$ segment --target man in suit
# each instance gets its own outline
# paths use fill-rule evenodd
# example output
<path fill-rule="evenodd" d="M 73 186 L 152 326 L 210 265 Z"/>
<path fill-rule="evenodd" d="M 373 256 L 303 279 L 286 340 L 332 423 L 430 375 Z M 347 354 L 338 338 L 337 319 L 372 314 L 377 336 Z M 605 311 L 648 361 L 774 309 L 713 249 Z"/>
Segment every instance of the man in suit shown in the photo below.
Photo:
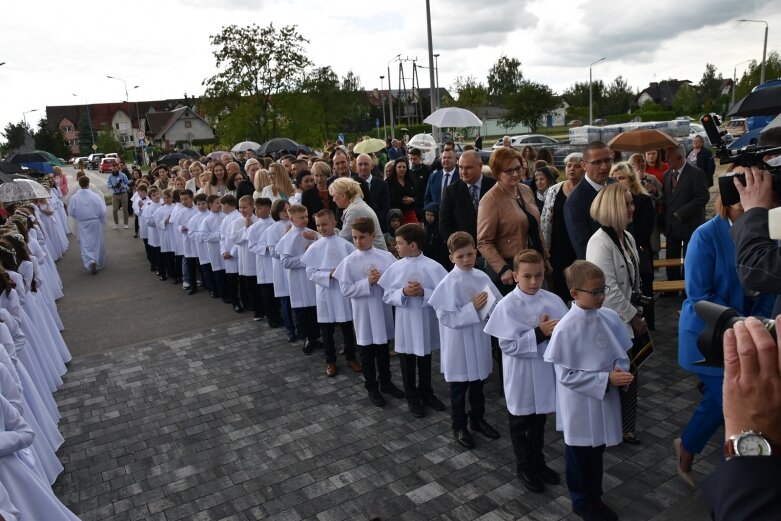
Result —
<path fill-rule="evenodd" d="M 578 260 L 585 260 L 587 243 L 593 234 L 599 229 L 599 224 L 591 218 L 590 207 L 599 190 L 613 181 L 609 176 L 613 162 L 612 153 L 605 143 L 599 141 L 588 144 L 585 148 L 583 154 L 583 165 L 585 172 L 584 178 L 573 190 L 565 202 L 564 215 L 567 231 Z"/>
<path fill-rule="evenodd" d="M 483 176 L 481 172 L 482 162 L 479 153 L 475 151 L 465 151 L 459 159 L 459 166 L 460 178 L 446 188 L 440 206 L 440 221 L 439 226 L 442 239 L 447 241 L 451 234 L 457 231 L 463 231 L 471 234 L 476 243 L 477 240 L 477 208 L 479 201 L 496 183 L 495 179 Z"/>
<path fill-rule="evenodd" d="M 695 229 L 705 222 L 705 207 L 709 200 L 709 195 L 705 172 L 686 162 L 684 152 L 681 147 L 674 147 L 666 150 L 666 159 L 670 167 L 664 176 L 665 235 L 667 243 L 666 258 L 681 258 L 685 256 L 686 247 Z M 680 267 L 667 268 L 667 280 L 681 280 L 682 272 Z"/>
<path fill-rule="evenodd" d="M 416 148 L 412 148 L 408 155 L 410 164 L 409 169 L 411 176 L 414 180 L 415 190 L 416 212 L 419 220 L 422 222 L 424 215 L 423 209 L 426 189 L 431 172 L 431 168 L 422 161 L 422 152 Z"/>
<path fill-rule="evenodd" d="M 390 198 L 389 189 L 386 181 L 381 178 L 372 175 L 373 162 L 370 156 L 366 154 L 360 154 L 356 159 L 357 174 L 362 181 L 366 182 L 369 187 L 369 199 L 366 201 L 375 212 L 378 218 L 383 233 L 387 232 L 387 216 L 390 209 Z"/>
<path fill-rule="evenodd" d="M 441 206 L 441 198 L 445 188 L 454 182 L 459 178 L 459 172 L 456 163 L 456 158 L 454 150 L 445 150 L 441 155 L 441 164 L 442 168 L 431 174 L 428 181 L 424 197 L 424 206 L 432 202 Z"/>

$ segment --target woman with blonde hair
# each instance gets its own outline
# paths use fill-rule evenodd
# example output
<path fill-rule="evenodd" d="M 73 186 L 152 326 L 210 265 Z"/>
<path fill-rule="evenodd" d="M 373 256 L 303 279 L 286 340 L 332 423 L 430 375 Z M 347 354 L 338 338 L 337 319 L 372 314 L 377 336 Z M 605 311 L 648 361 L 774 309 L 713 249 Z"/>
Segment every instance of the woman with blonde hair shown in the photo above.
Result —
<path fill-rule="evenodd" d="M 53 166 L 53 179 L 54 185 L 60 192 L 63 198 L 68 195 L 68 190 L 67 177 L 62 173 L 62 169 L 58 166 Z"/>
<path fill-rule="evenodd" d="M 603 306 L 616 312 L 625 324 L 627 332 L 633 339 L 639 337 L 647 332 L 647 326 L 643 318 L 643 310 L 634 297 L 640 291 L 640 261 L 634 237 L 627 230 L 634 217 L 634 202 L 630 190 L 619 182 L 607 186 L 599 191 L 590 208 L 591 217 L 601 226 L 588 241 L 585 259 L 600 267 L 604 273 L 606 285 Z M 624 438 L 624 442 L 637 445 L 641 441 L 634 433 L 636 424 L 638 380 L 635 369 L 635 378 L 630 385 L 619 390 Z"/>
<path fill-rule="evenodd" d="M 273 163 L 270 167 L 268 173 L 270 184 L 262 189 L 261 193 L 263 197 L 269 198 L 273 202 L 279 199 L 288 200 L 295 191 L 287 171 L 285 167 L 279 163 Z"/>
<path fill-rule="evenodd" d="M 342 209 L 342 224 L 340 234 L 345 240 L 352 241 L 352 222 L 359 217 L 369 217 L 374 221 L 375 233 L 373 244 L 375 248 L 388 251 L 377 215 L 374 211 L 363 199 L 363 192 L 360 184 L 350 177 L 336 178 L 327 189 L 337 207 Z"/>
<path fill-rule="evenodd" d="M 191 178 L 187 182 L 185 187 L 193 192 L 193 194 L 197 193 L 201 186 L 200 175 L 207 169 L 200 161 L 195 161 L 190 164 L 190 166 L 188 170 L 190 174 Z"/>
<path fill-rule="evenodd" d="M 255 189 L 252 196 L 254 200 L 255 199 L 262 197 L 262 190 L 267 186 L 271 184 L 268 170 L 264 168 L 260 168 L 255 174 L 254 180 L 253 184 Z"/>

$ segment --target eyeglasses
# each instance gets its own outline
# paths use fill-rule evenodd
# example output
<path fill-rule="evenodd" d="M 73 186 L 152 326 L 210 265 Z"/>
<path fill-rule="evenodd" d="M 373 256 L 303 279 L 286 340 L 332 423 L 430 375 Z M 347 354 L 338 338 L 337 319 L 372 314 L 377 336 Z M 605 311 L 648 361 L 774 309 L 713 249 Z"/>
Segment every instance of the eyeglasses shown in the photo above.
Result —
<path fill-rule="evenodd" d="M 509 175 L 514 175 L 519 174 L 526 169 L 523 168 L 525 167 L 520 167 L 516 168 L 510 168 L 501 170 L 502 173 Z"/>
<path fill-rule="evenodd" d="M 609 158 L 605 159 L 589 161 L 584 162 L 593 166 L 600 166 L 603 164 L 607 166 L 609 166 L 613 164 L 614 160 L 612 158 Z"/>
<path fill-rule="evenodd" d="M 575 291 L 578 291 L 588 293 L 593 297 L 597 298 L 603 296 L 609 291 L 609 287 L 606 285 L 601 288 L 590 290 L 575 288 Z"/>

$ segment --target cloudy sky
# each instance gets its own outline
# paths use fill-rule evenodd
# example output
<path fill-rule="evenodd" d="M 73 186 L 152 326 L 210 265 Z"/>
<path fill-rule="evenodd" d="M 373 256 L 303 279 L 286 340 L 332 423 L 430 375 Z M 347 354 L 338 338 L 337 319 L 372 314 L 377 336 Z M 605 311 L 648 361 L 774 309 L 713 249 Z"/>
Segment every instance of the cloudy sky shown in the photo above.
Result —
<path fill-rule="evenodd" d="M 351 69 L 359 76 L 364 88 L 379 88 L 379 75 L 387 75 L 387 64 L 397 53 L 427 65 L 425 6 L 424 0 L 396 0 L 392 2 L 341 0 L 332 3 L 319 0 L 137 0 L 126 2 L 92 1 L 28 0 L 5 2 L 0 27 L 0 81 L 0 130 L 10 121 L 20 121 L 24 111 L 38 109 L 26 116 L 29 123 L 36 123 L 49 105 L 124 101 L 123 83 L 105 78 L 109 75 L 127 79 L 131 101 L 202 94 L 201 81 L 217 71 L 208 38 L 228 24 L 298 25 L 300 33 L 311 41 L 307 48 L 311 60 L 318 66 L 330 65 L 341 76 Z M 501 54 L 520 58 L 525 77 L 545 83 L 560 92 L 577 81 L 588 81 L 588 64 L 604 56 L 607 60 L 594 67 L 594 77 L 608 82 L 622 74 L 634 88 L 643 88 L 651 81 L 672 78 L 699 80 L 706 62 L 712 62 L 725 77 L 731 77 L 736 63 L 762 56 L 763 24 L 736 22 L 741 18 L 766 19 L 770 24 L 768 50 L 781 50 L 781 0 L 636 0 L 630 3 L 600 0 L 431 0 L 434 49 L 439 53 L 439 85 L 449 88 L 457 75 L 472 75 L 484 82 L 487 71 Z M 399 65 L 393 62 L 391 74 L 395 88 Z M 423 70 L 421 86 L 428 87 L 428 77 Z M 738 74 L 747 66 L 739 65 Z"/>

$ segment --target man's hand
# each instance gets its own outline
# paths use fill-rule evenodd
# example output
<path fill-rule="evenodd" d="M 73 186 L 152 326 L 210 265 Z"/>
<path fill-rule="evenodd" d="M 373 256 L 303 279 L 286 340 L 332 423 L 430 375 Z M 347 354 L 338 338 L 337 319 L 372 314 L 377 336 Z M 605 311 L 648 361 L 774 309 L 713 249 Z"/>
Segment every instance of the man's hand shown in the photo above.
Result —
<path fill-rule="evenodd" d="M 732 179 L 740 196 L 740 200 L 744 211 L 759 207 L 769 209 L 773 207 L 772 177 L 769 172 L 761 170 L 755 166 L 750 169 L 744 167 L 738 167 L 733 170 L 733 173 L 745 173 L 746 184 L 745 188 L 736 177 Z"/>
<path fill-rule="evenodd" d="M 641 335 L 647 332 L 647 325 L 640 315 L 635 315 L 630 321 L 630 325 L 635 335 Z"/>
<path fill-rule="evenodd" d="M 779 354 L 780 344 L 772 339 L 770 334 L 757 319 L 749 317 L 744 321 L 738 323 L 724 334 L 724 367 L 723 406 L 726 438 L 747 430 L 763 433 L 768 439 L 776 444 L 781 443 L 781 358 Z M 781 317 L 776 317 L 777 332 L 781 327 Z"/>
<path fill-rule="evenodd" d="M 616 387 L 622 387 L 630 384 L 634 380 L 634 376 L 630 372 L 624 371 L 617 367 L 609 373 L 609 383 Z"/>

